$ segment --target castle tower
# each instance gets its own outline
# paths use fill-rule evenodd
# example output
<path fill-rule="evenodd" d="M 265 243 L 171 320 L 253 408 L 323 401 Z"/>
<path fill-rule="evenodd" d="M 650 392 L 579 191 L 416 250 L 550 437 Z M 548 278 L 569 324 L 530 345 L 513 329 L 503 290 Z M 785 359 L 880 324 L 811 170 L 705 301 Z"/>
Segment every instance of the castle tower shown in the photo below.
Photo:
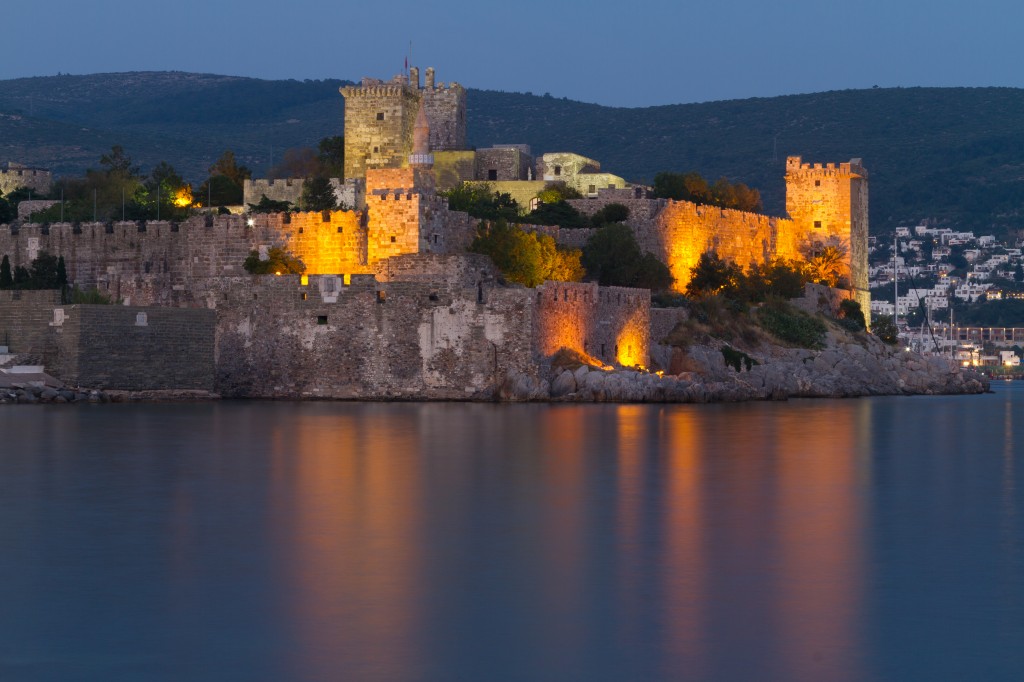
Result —
<path fill-rule="evenodd" d="M 800 156 L 787 157 L 786 174 L 786 209 L 794 224 L 793 246 L 796 250 L 805 245 L 809 246 L 815 242 L 823 244 L 837 242 L 848 249 L 848 273 L 856 297 L 867 317 L 870 308 L 868 285 L 867 243 L 868 237 L 868 174 L 860 159 L 853 159 L 846 163 L 813 164 L 803 163 Z"/>
<path fill-rule="evenodd" d="M 436 151 L 465 149 L 466 139 L 466 94 L 461 85 L 436 83 L 433 68 L 427 68 L 424 88 L 419 85 L 419 68 L 411 67 L 409 79 L 398 75 L 387 84 L 375 79 L 364 79 L 361 85 L 344 87 L 339 89 L 345 100 L 345 179 L 364 178 L 368 169 L 405 167 L 413 150 L 415 121 L 422 106 L 429 125 L 429 148 Z"/>

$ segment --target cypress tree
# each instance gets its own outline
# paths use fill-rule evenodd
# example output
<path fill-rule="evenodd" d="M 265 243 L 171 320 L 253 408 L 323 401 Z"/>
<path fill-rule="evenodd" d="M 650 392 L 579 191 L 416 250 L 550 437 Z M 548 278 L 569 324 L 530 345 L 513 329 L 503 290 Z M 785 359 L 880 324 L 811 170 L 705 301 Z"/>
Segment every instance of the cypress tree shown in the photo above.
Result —
<path fill-rule="evenodd" d="M 10 262 L 8 255 L 5 254 L 0 262 L 0 289 L 9 289 L 13 288 L 13 280 Z"/>

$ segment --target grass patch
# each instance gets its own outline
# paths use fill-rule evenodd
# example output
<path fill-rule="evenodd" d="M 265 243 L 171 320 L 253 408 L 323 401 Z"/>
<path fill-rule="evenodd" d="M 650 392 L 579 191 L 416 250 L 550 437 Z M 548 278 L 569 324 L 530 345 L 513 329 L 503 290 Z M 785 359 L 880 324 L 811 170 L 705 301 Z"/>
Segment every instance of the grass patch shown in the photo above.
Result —
<path fill-rule="evenodd" d="M 762 328 L 780 340 L 795 346 L 811 349 L 822 349 L 824 345 L 827 328 L 822 320 L 797 309 L 782 301 L 771 301 L 760 307 L 757 312 L 757 319 Z"/>

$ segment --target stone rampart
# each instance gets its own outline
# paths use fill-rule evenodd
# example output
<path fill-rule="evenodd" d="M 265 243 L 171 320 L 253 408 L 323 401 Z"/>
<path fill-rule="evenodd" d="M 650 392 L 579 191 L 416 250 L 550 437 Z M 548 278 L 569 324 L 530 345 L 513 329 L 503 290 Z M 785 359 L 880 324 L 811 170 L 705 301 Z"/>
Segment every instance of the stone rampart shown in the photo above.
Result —
<path fill-rule="evenodd" d="M 49 325 L 53 319 L 53 308 L 61 303 L 59 292 L 55 290 L 0 290 L 0 345 L 9 347 L 10 352 L 18 354 L 29 354 L 43 358 L 52 357 L 55 350 Z"/>
<path fill-rule="evenodd" d="M 538 358 L 549 357 L 563 347 L 594 357 L 603 362 L 631 367 L 636 365 L 647 366 L 649 362 L 650 322 L 650 294 L 649 290 L 617 287 L 600 287 L 595 283 L 546 282 L 535 290 L 537 309 L 534 333 Z"/>
<path fill-rule="evenodd" d="M 491 397 L 507 371 L 537 373 L 532 361 L 532 298 L 526 290 L 501 288 L 489 283 L 482 301 L 478 287 L 445 280 L 378 282 L 368 277 L 352 277 L 347 286 L 342 278 L 312 276 L 304 287 L 299 276 L 241 278 L 217 281 L 218 341 L 217 352 L 218 390 L 231 396 L 423 399 L 462 399 Z"/>
<path fill-rule="evenodd" d="M 130 307 L 114 305 L 74 305 L 55 308 L 52 326 L 58 352 L 52 371 L 68 384 L 98 389 L 151 390 L 181 389 L 211 391 L 214 386 L 214 350 L 216 314 L 212 310 L 153 307 Z"/>

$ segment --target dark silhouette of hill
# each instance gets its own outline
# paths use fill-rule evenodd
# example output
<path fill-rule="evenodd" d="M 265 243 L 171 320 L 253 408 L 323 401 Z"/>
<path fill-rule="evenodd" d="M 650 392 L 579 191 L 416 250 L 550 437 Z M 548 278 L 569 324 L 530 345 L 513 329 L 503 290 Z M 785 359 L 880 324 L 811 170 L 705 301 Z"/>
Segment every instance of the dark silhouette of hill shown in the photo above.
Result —
<path fill-rule="evenodd" d="M 767 213 L 784 213 L 783 165 L 788 154 L 802 155 L 806 161 L 843 161 L 860 156 L 871 173 L 871 217 L 874 231 L 927 218 L 982 230 L 1017 228 L 1024 220 L 1024 128 L 1024 90 L 1009 88 L 910 88 L 837 91 L 815 94 L 639 108 L 613 108 L 545 96 L 480 90 L 468 91 L 468 140 L 478 146 L 512 142 L 528 142 L 535 151 L 574 151 L 600 160 L 603 168 L 635 181 L 650 181 L 657 172 L 695 170 L 712 179 L 723 176 L 761 189 Z M 166 159 L 188 177 L 203 180 L 208 166 L 228 147 L 259 175 L 288 147 L 315 145 L 320 138 L 343 133 L 343 101 L 337 90 L 345 81 L 277 81 L 175 72 L 46 77 L 0 81 L 0 158 L 52 168 L 57 173 L 78 173 L 90 166 L 113 144 L 121 144 L 145 167 Z"/>

